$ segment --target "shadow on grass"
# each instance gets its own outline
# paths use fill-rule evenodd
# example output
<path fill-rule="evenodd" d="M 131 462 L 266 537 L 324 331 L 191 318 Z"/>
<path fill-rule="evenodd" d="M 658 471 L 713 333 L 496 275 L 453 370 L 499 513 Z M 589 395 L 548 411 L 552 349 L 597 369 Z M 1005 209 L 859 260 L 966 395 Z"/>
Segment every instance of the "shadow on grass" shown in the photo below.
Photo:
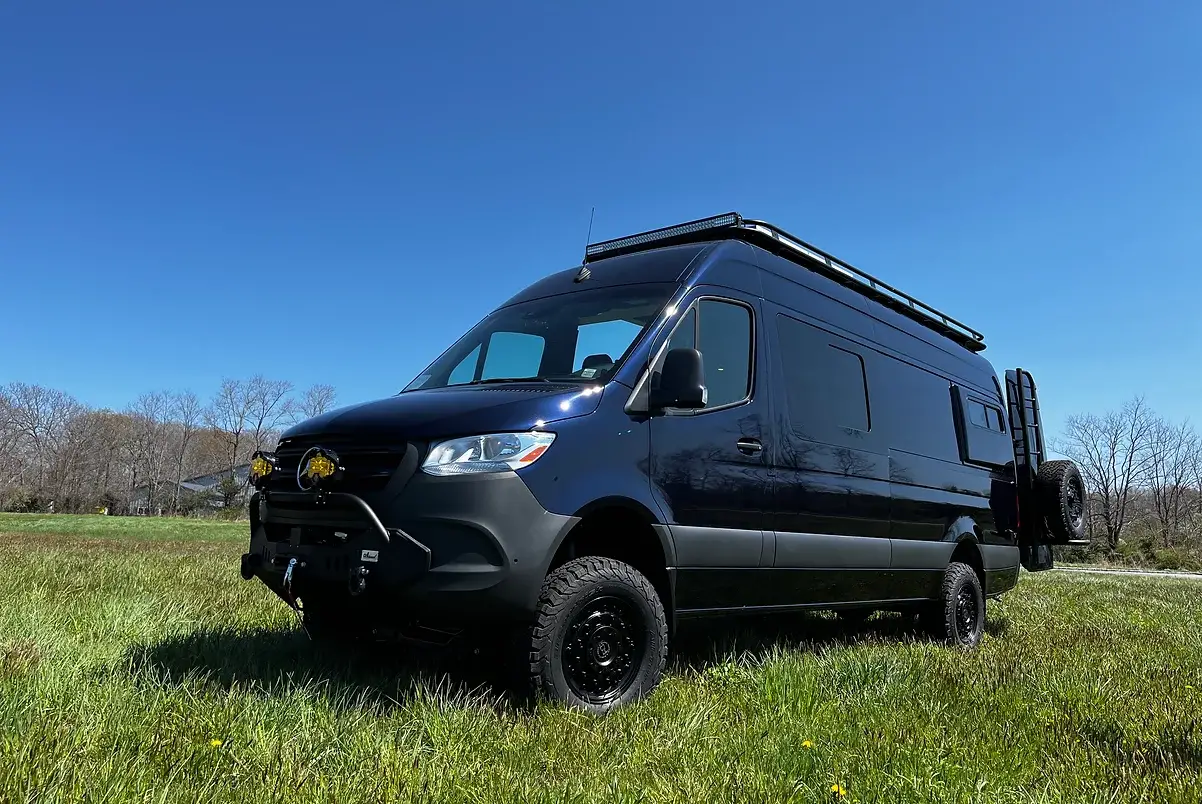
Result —
<path fill-rule="evenodd" d="M 497 652 L 465 643 L 436 647 L 406 642 L 344 645 L 312 641 L 300 627 L 286 629 L 210 627 L 150 644 L 136 645 L 126 652 L 132 671 L 145 682 L 172 685 L 198 680 L 228 689 L 237 686 L 275 695 L 302 688 L 323 689 L 337 707 L 399 706 L 424 693 L 451 700 L 485 699 L 493 705 L 520 704 L 510 691 L 515 686 L 505 673 Z"/>
<path fill-rule="evenodd" d="M 238 686 L 271 695 L 301 688 L 324 689 L 336 707 L 394 707 L 426 694 L 445 701 L 474 702 L 498 708 L 529 706 L 514 654 L 497 643 L 463 640 L 441 647 L 405 642 L 343 646 L 311 641 L 302 629 L 210 627 L 154 643 L 133 646 L 126 654 L 132 670 L 143 682 L 171 685 L 200 681 L 227 689 Z M 851 624 L 828 614 L 806 613 L 802 614 L 729 618 L 683 622 L 674 645 L 669 672 L 701 670 L 734 657 L 762 657 L 778 650 L 821 652 L 866 641 L 900 642 L 926 639 L 911 616 L 880 614 L 863 623 Z M 985 630 L 995 637 L 1008 629 L 1007 619 L 991 615 Z"/>
<path fill-rule="evenodd" d="M 777 650 L 821 653 L 835 648 L 852 646 L 860 642 L 891 643 L 930 641 L 930 637 L 922 630 L 914 616 L 887 612 L 878 613 L 863 623 L 849 622 L 831 613 L 813 611 L 793 614 L 735 617 L 712 621 L 700 620 L 683 623 L 678 631 L 671 671 L 700 670 L 733 657 L 745 656 L 757 659 Z M 990 611 L 987 616 L 985 631 L 992 637 L 1002 637 L 1010 628 L 1006 615 Z"/>

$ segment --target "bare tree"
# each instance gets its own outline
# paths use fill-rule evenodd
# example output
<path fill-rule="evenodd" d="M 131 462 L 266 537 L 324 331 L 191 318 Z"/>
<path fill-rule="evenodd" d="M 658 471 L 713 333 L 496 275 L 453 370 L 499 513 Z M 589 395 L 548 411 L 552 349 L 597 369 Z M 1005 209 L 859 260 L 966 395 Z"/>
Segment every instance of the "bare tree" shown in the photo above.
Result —
<path fill-rule="evenodd" d="M 94 476 L 98 455 L 97 442 L 101 421 L 95 414 L 78 404 L 66 417 L 55 451 L 47 457 L 51 469 L 49 489 L 42 489 L 50 495 L 56 506 L 56 510 L 71 511 L 86 506 L 88 499 L 95 497 L 96 482 Z"/>
<path fill-rule="evenodd" d="M 1188 422 L 1175 425 L 1163 420 L 1157 420 L 1149 432 L 1149 461 L 1147 475 L 1147 484 L 1164 548 L 1171 547 L 1173 536 L 1180 531 L 1187 504 L 1198 446 L 1198 436 Z"/>
<path fill-rule="evenodd" d="M 294 407 L 294 419 L 298 421 L 314 417 L 322 414 L 333 408 L 336 400 L 336 392 L 332 385 L 325 384 L 315 384 L 307 389 L 303 396 Z"/>
<path fill-rule="evenodd" d="M 1194 457 L 1192 462 L 1194 483 L 1196 490 L 1195 496 L 1196 510 L 1196 514 L 1200 522 L 1202 522 L 1202 438 L 1199 438 L 1195 448 Z"/>
<path fill-rule="evenodd" d="M 52 500 L 59 511 L 86 511 L 101 506 L 117 509 L 145 487 L 146 502 L 176 511 L 181 505 L 179 482 L 186 476 L 235 468 L 246 461 L 252 449 L 266 447 L 298 405 L 313 415 L 332 406 L 334 394 L 330 386 L 313 386 L 299 402 L 291 399 L 292 384 L 259 376 L 246 380 L 225 379 L 207 411 L 193 392 L 143 394 L 123 412 L 90 409 L 62 391 L 20 382 L 0 386 L 0 504 L 30 511 L 44 510 Z"/>
<path fill-rule="evenodd" d="M 137 472 L 144 480 L 147 490 L 147 506 L 153 508 L 159 491 L 165 479 L 169 441 L 168 415 L 170 403 L 167 394 L 157 393 L 141 394 L 128 411 L 132 424 L 130 451 Z"/>
<path fill-rule="evenodd" d="M 20 467 L 19 480 L 40 489 L 44 489 L 61 482 L 61 472 L 56 476 L 52 476 L 57 457 L 63 447 L 68 425 L 72 418 L 82 412 L 83 408 L 73 397 L 60 391 L 18 382 L 9 384 L 5 389 L 5 421 L 9 434 L 6 438 L 9 448 L 18 454 Z"/>
<path fill-rule="evenodd" d="M 176 456 L 176 469 L 171 508 L 173 513 L 178 510 L 180 485 L 183 479 L 183 470 L 186 456 L 190 445 L 203 420 L 205 413 L 197 395 L 189 390 L 172 395 L 170 402 L 170 413 L 179 434 Z"/>
<path fill-rule="evenodd" d="M 17 428 L 15 404 L 7 389 L 0 386 L 0 489 L 16 482 L 20 476 L 22 462 L 19 453 L 19 437 Z"/>
<path fill-rule="evenodd" d="M 206 422 L 219 433 L 225 445 L 231 477 L 238 462 L 239 452 L 248 423 L 251 405 L 246 384 L 239 380 L 228 379 L 223 380 L 219 389 L 205 415 Z"/>
<path fill-rule="evenodd" d="M 293 402 L 289 396 L 293 388 L 291 382 L 280 380 L 269 380 L 260 375 L 254 375 L 245 385 L 248 405 L 247 428 L 248 439 L 253 450 L 261 450 L 268 447 L 281 422 L 288 420 L 292 414 Z"/>
<path fill-rule="evenodd" d="M 185 476 L 213 473 L 224 469 L 228 470 L 228 448 L 225 434 L 212 427 L 205 426 L 199 429 L 193 438 L 191 447 L 185 457 Z"/>
<path fill-rule="evenodd" d="M 1091 414 L 1070 416 L 1066 423 L 1063 439 L 1056 444 L 1056 449 L 1077 463 L 1100 510 L 1108 549 L 1113 552 L 1117 550 L 1122 531 L 1128 517 L 1133 491 L 1143 477 L 1150 463 L 1149 436 L 1157 421 L 1142 397 L 1135 397 L 1119 411 L 1112 411 L 1100 416 Z"/>
<path fill-rule="evenodd" d="M 121 460 L 126 446 L 130 441 L 133 428 L 132 421 L 127 415 L 106 410 L 89 412 L 86 417 L 92 420 L 92 447 L 85 470 L 91 477 L 90 502 L 107 506 L 120 500 L 128 501 L 125 492 L 130 488 L 125 479 L 131 471 L 130 466 Z"/>

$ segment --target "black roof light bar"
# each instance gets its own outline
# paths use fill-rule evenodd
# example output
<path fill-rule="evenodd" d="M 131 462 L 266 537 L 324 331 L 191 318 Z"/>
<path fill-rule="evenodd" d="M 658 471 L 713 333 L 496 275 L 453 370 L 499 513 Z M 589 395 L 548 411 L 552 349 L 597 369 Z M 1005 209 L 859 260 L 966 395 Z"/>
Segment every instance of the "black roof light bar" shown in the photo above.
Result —
<path fill-rule="evenodd" d="M 975 352 L 985 350 L 984 335 L 976 330 L 906 293 L 767 222 L 746 218 L 733 212 L 588 245 L 584 263 L 611 257 L 671 245 L 722 239 L 738 239 L 761 247 L 804 267 L 827 276 L 917 321 Z"/>

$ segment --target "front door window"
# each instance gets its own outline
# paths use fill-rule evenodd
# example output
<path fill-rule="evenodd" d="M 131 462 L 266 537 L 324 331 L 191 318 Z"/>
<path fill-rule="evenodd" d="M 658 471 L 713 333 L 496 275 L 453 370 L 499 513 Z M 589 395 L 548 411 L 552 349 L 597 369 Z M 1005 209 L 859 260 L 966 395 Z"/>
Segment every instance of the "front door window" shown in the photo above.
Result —
<path fill-rule="evenodd" d="M 702 355 L 707 393 L 706 408 L 718 408 L 740 402 L 750 397 L 752 374 L 752 323 L 751 312 L 745 305 L 714 299 L 702 299 L 688 310 L 675 329 L 669 341 L 668 348 L 696 348 Z"/>

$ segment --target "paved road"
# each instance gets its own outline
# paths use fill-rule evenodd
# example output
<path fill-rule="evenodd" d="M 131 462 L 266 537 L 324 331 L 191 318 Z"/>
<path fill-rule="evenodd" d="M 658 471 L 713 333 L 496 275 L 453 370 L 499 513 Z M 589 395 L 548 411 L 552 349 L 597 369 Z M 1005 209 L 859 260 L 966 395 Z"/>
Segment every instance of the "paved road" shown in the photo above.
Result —
<path fill-rule="evenodd" d="M 1055 571 L 1111 575 L 1119 575 L 1145 577 L 1186 579 L 1202 580 L 1202 574 L 1196 573 L 1183 573 L 1175 572 L 1103 569 L 1060 567 L 1053 567 Z"/>

